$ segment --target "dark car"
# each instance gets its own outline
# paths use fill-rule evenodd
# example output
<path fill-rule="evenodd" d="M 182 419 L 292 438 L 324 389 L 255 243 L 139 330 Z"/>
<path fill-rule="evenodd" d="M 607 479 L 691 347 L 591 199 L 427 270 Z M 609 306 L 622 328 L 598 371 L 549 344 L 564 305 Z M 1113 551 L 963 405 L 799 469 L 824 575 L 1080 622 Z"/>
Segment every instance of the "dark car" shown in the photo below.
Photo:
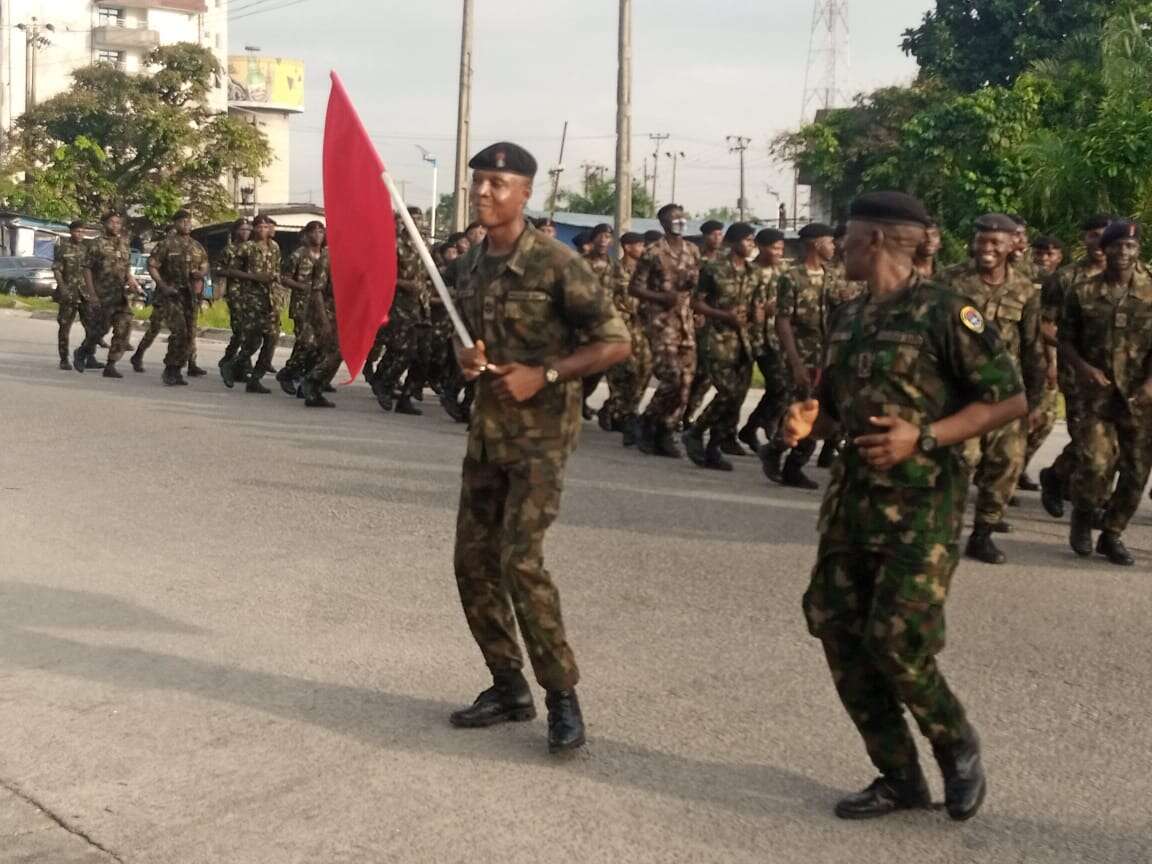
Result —
<path fill-rule="evenodd" d="M 0 257 L 0 292 L 12 295 L 50 297 L 55 290 L 56 286 L 52 261 L 44 258 L 34 257 Z"/>

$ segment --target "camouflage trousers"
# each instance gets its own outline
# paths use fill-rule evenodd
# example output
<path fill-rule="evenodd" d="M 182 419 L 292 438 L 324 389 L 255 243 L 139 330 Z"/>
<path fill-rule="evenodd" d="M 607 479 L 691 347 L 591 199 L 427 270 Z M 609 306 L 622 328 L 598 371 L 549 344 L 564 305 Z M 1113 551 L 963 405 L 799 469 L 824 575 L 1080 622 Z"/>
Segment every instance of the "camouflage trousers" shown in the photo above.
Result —
<path fill-rule="evenodd" d="M 427 380 L 442 391 L 455 374 L 456 365 L 453 343 L 453 329 L 450 321 L 435 320 L 428 332 L 427 373 Z"/>
<path fill-rule="evenodd" d="M 1083 444 L 1085 410 L 1078 385 L 1070 375 L 1061 377 L 1061 390 L 1064 395 L 1066 420 L 1069 442 L 1053 463 L 1050 470 L 1062 487 L 1066 498 L 1071 498 L 1071 484 L 1072 478 L 1083 459 L 1082 455 L 1085 451 Z"/>
<path fill-rule="evenodd" d="M 838 695 L 864 741 L 871 760 L 882 774 L 898 772 L 917 762 L 917 748 L 903 715 L 904 707 L 910 711 L 922 734 L 936 745 L 955 744 L 967 729 L 965 710 L 947 684 L 934 658 L 945 646 L 944 602 L 959 558 L 956 544 L 897 544 L 882 549 L 855 545 L 838 545 L 822 540 L 803 606 L 810 633 L 821 641 Z"/>
<path fill-rule="evenodd" d="M 510 464 L 497 464 L 468 458 L 464 459 L 454 555 L 455 576 L 466 619 L 490 671 L 499 672 L 522 669 L 524 661 L 515 635 L 518 622 L 537 682 L 547 690 L 574 688 L 580 678 L 575 658 L 567 640 L 561 614 L 559 593 L 543 562 L 543 536 L 558 514 L 566 457 L 558 454 L 529 457 Z"/>
<path fill-rule="evenodd" d="M 606 375 L 609 391 L 607 406 L 607 413 L 611 420 L 618 424 L 637 415 L 649 380 L 651 376 L 652 360 L 647 335 L 641 330 L 633 330 L 631 334 L 632 338 L 632 353 L 628 359 L 608 369 Z"/>
<path fill-rule="evenodd" d="M 252 372 L 258 379 L 271 368 L 280 333 L 279 311 L 268 285 L 254 284 L 237 291 L 233 300 L 239 321 L 242 340 L 235 359 L 245 366 L 251 365 L 253 356 L 259 354 Z"/>
<path fill-rule="evenodd" d="M 710 379 L 717 392 L 694 424 L 694 428 L 711 433 L 710 442 L 734 437 L 740 420 L 741 410 L 749 389 L 752 377 L 752 361 L 742 354 L 737 358 L 710 358 Z"/>
<path fill-rule="evenodd" d="M 1041 423 L 1037 428 L 1029 431 L 1027 437 L 1024 463 L 1025 469 L 1040 448 L 1049 437 L 1055 425 L 1059 411 L 1059 388 L 1053 387 L 1045 389 L 1043 398 L 1039 407 L 1041 414 Z"/>
<path fill-rule="evenodd" d="M 774 435 L 781 419 L 788 406 L 791 387 L 784 362 L 780 354 L 774 350 L 766 350 L 755 359 L 764 381 L 764 392 L 760 400 L 748 419 L 748 425 L 754 428 L 765 429 L 770 438 Z"/>
<path fill-rule="evenodd" d="M 424 375 L 418 367 L 419 356 L 419 343 L 418 322 L 400 317 L 393 317 L 383 330 L 383 343 L 384 354 L 376 370 L 373 386 L 383 392 L 389 393 L 395 391 L 404 373 L 409 371 L 409 383 L 414 378 L 422 381 Z"/>
<path fill-rule="evenodd" d="M 974 477 L 977 490 L 975 508 L 975 524 L 980 525 L 994 525 L 1004 519 L 1009 500 L 1015 493 L 1019 477 L 1024 467 L 1027 442 L 1025 419 L 1019 419 L 1007 425 L 984 435 L 979 442 L 980 454 Z"/>
<path fill-rule="evenodd" d="M 293 319 L 294 325 L 294 343 L 292 351 L 281 371 L 286 378 L 297 380 L 303 377 L 307 370 L 307 361 L 314 353 L 317 342 L 317 336 L 311 321 L 304 314 Z"/>
<path fill-rule="evenodd" d="M 650 344 L 652 355 L 652 372 L 659 383 L 643 415 L 653 429 L 665 429 L 673 433 L 684 415 L 696 370 L 696 346 L 692 336 L 685 337 L 677 327 L 665 328 L 655 327 L 650 330 Z"/>
<path fill-rule="evenodd" d="M 699 328 L 696 332 L 696 343 L 697 347 L 696 360 L 696 371 L 689 391 L 689 395 L 684 415 L 685 424 L 695 416 L 700 409 L 708 392 L 713 385 L 709 360 L 704 342 L 704 332 Z"/>
<path fill-rule="evenodd" d="M 366 380 L 372 380 L 377 373 L 378 369 L 377 365 L 383 353 L 387 338 L 387 326 L 382 326 L 378 330 L 372 347 L 366 359 L 364 367 L 364 372 Z"/>
<path fill-rule="evenodd" d="M 232 334 L 228 343 L 221 361 L 221 365 L 232 360 L 238 352 L 243 340 L 243 335 L 240 318 L 241 314 L 239 306 L 236 301 L 236 289 L 229 289 L 224 298 L 229 316 L 229 322 Z"/>
<path fill-rule="evenodd" d="M 196 334 L 199 305 L 198 299 L 186 293 L 184 295 L 169 302 L 164 322 L 170 333 L 167 351 L 164 362 L 165 367 L 181 367 L 195 363 Z M 138 353 L 142 354 L 142 350 L 138 348 Z"/>
<path fill-rule="evenodd" d="M 1086 512 L 1102 505 L 1106 507 L 1101 529 L 1121 534 L 1137 510 L 1152 467 L 1152 410 L 1146 408 L 1135 414 L 1116 396 L 1115 403 L 1099 411 L 1089 411 L 1081 426 L 1084 457 L 1079 460 L 1071 482 L 1071 497 L 1077 510 Z M 1112 492 L 1113 478 L 1118 475 L 1116 486 Z"/>
<path fill-rule="evenodd" d="M 121 296 L 101 300 L 99 306 L 94 307 L 92 313 L 92 327 L 87 331 L 82 347 L 88 355 L 93 356 L 98 343 L 108 332 L 112 331 L 112 338 L 106 359 L 108 364 L 113 364 L 119 361 L 126 352 L 129 345 L 132 321 L 131 309 L 127 298 Z"/>
<path fill-rule="evenodd" d="M 78 316 L 86 334 L 92 323 L 94 310 L 78 291 L 63 290 L 59 292 L 57 321 L 59 326 L 58 333 L 58 352 L 61 360 L 68 360 L 70 355 L 69 345 L 72 326 Z"/>

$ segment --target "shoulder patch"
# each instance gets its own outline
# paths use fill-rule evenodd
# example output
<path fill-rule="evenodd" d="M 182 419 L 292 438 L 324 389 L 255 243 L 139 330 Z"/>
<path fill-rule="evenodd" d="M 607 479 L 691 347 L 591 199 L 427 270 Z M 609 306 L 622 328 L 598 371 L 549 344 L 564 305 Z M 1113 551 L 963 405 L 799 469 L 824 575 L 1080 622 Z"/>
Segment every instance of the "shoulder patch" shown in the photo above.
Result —
<path fill-rule="evenodd" d="M 960 312 L 960 319 L 962 324 L 971 331 L 977 334 L 983 333 L 985 329 L 985 321 L 981 313 L 975 308 L 971 306 L 964 306 Z"/>

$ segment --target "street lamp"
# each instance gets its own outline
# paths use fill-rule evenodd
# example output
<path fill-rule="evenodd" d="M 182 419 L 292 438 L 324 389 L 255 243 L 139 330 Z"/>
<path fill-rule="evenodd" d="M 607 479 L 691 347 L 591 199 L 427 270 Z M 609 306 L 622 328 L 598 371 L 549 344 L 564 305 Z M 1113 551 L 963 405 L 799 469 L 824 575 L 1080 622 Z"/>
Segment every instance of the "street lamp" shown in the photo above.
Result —
<path fill-rule="evenodd" d="M 423 161 L 431 163 L 433 175 L 432 180 L 432 200 L 430 224 L 430 237 L 435 237 L 436 227 L 436 213 L 438 205 L 438 161 L 436 156 L 422 146 L 417 144 L 416 147 L 421 153 Z"/>

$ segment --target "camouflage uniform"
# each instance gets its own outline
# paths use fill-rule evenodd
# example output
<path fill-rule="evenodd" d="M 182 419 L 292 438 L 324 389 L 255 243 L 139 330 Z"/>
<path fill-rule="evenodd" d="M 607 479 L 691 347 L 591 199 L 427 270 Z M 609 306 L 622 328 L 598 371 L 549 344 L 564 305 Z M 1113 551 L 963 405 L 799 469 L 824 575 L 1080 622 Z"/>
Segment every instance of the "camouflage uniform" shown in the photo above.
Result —
<path fill-rule="evenodd" d="M 203 246 L 191 237 L 171 235 L 155 246 L 149 259 L 149 266 L 157 270 L 165 284 L 175 290 L 175 295 L 162 298 L 162 305 L 157 304 L 152 317 L 156 318 L 157 308 L 165 311 L 164 323 L 170 331 L 167 353 L 164 362 L 164 366 L 179 368 L 195 362 L 195 341 L 199 299 L 192 281 L 195 275 L 203 276 L 208 271 L 208 256 Z M 142 356 L 146 346 L 141 342 L 136 355 Z"/>
<path fill-rule="evenodd" d="M 218 291 L 218 296 L 224 299 L 227 307 L 232 335 L 221 360 L 221 365 L 232 360 L 238 351 L 243 341 L 243 334 L 241 328 L 241 305 L 238 301 L 241 290 L 240 280 L 231 279 L 223 274 L 226 270 L 235 269 L 235 261 L 238 246 L 230 238 L 215 266 L 214 275 L 214 288 Z"/>
<path fill-rule="evenodd" d="M 1066 497 L 1070 497 L 1070 482 L 1083 453 L 1082 434 L 1082 423 L 1084 414 L 1077 375 L 1058 348 L 1058 382 L 1060 391 L 1064 397 L 1066 425 L 1070 440 L 1049 470 L 1057 480 Z M 1098 268 L 1094 261 L 1086 257 L 1056 271 L 1044 284 L 1042 291 L 1042 321 L 1056 325 L 1058 339 L 1065 302 L 1072 287 L 1089 278 Z"/>
<path fill-rule="evenodd" d="M 902 714 L 907 706 L 923 734 L 937 747 L 957 743 L 967 730 L 964 708 L 948 687 L 934 659 L 945 645 L 944 604 L 959 556 L 958 543 L 971 471 L 961 445 L 920 453 L 886 471 L 871 468 L 851 444 L 835 463 L 819 520 L 820 541 L 817 562 L 802 604 L 810 633 L 822 641 L 835 685 L 877 768 L 884 774 L 899 774 L 917 762 L 916 748 Z M 960 317 L 968 301 L 916 276 L 904 293 L 878 304 L 859 298 L 833 320 L 819 393 L 821 409 L 852 438 L 873 431 L 868 418 L 878 414 L 898 416 L 920 427 L 941 419 L 974 401 L 998 402 L 1017 395 L 1022 387 L 1016 367 L 993 327 L 985 328 L 978 316 Z"/>
<path fill-rule="evenodd" d="M 94 325 L 86 334 L 82 349 L 89 357 L 93 355 L 98 342 L 111 330 L 112 338 L 107 357 L 108 365 L 116 363 L 128 349 L 132 318 L 127 289 L 130 273 L 130 249 L 127 237 L 114 237 L 104 234 L 88 243 L 83 268 L 90 271 L 98 305 L 93 316 Z"/>
<path fill-rule="evenodd" d="M 696 369 L 684 415 L 685 424 L 698 412 L 708 392 L 713 385 L 709 360 L 707 334 L 712 322 L 704 316 L 694 314 L 695 336 L 697 351 Z M 701 251 L 701 272 L 706 264 L 721 262 L 727 258 L 728 251 L 722 247 L 711 252 Z"/>
<path fill-rule="evenodd" d="M 696 366 L 695 328 L 691 306 L 691 298 L 699 277 L 700 251 L 694 244 L 681 239 L 678 249 L 665 237 L 646 250 L 633 273 L 632 283 L 653 292 L 675 295 L 675 304 L 670 308 L 657 304 L 644 303 L 643 310 L 649 335 L 653 372 L 659 383 L 644 413 L 644 419 L 651 428 L 658 431 L 674 432 L 686 409 Z"/>
<path fill-rule="evenodd" d="M 402 226 L 398 226 L 397 257 L 397 288 L 387 323 L 378 337 L 384 347 L 384 355 L 376 371 L 373 386 L 377 393 L 391 395 L 398 387 L 401 378 L 407 370 L 409 375 L 404 388 L 404 395 L 412 396 L 415 380 L 423 380 L 425 374 L 419 367 L 419 328 L 428 325 L 430 313 L 429 307 L 430 281 L 415 246 Z"/>
<path fill-rule="evenodd" d="M 740 413 L 751 382 L 754 359 L 760 354 L 766 298 L 766 274 L 761 268 L 749 263 L 738 269 L 729 255 L 722 260 L 707 263 L 702 267 L 697 297 L 711 308 L 736 314 L 742 323 L 738 329 L 725 322 L 710 318 L 704 335 L 711 382 L 717 392 L 694 425 L 697 432 L 711 432 L 710 444 L 734 438 L 740 418 Z"/>
<path fill-rule="evenodd" d="M 256 240 L 248 240 L 236 250 L 233 269 L 255 275 L 272 275 L 278 281 L 268 284 L 242 279 L 239 286 L 230 285 L 230 295 L 236 287 L 234 302 L 237 311 L 243 338 L 236 358 L 245 369 L 251 364 L 253 355 L 260 353 L 252 373 L 258 381 L 271 367 L 280 333 L 279 310 L 276 299 L 278 292 L 277 286 L 281 268 L 281 250 L 275 240 L 269 239 L 266 245 Z"/>
<path fill-rule="evenodd" d="M 306 386 L 321 388 L 328 385 L 336 374 L 342 361 L 338 338 L 334 296 L 332 288 L 329 252 L 326 246 L 310 271 L 311 297 L 305 300 L 303 312 L 309 329 L 313 336 L 306 353 L 300 360 Z M 324 319 L 320 320 L 321 308 L 324 313 Z"/>
<path fill-rule="evenodd" d="M 311 355 L 315 346 L 316 337 L 311 327 L 308 307 L 311 301 L 311 288 L 306 289 L 290 288 L 289 315 L 294 324 L 294 346 L 289 358 L 278 376 L 290 381 L 303 377 L 306 370 L 306 358 Z M 284 275 L 292 280 L 311 286 L 314 269 L 319 257 L 313 257 L 306 246 L 302 245 L 291 253 L 284 266 Z"/>
<path fill-rule="evenodd" d="M 778 283 L 783 267 L 762 267 L 766 305 L 773 308 L 772 314 L 766 315 L 760 345 L 760 353 L 755 360 L 764 382 L 764 392 L 758 404 L 749 417 L 748 423 L 751 427 L 767 429 L 770 438 L 775 432 L 780 418 L 787 405 L 787 398 L 791 390 L 791 381 L 788 375 L 786 364 L 775 328 L 775 307 L 778 302 Z"/>
<path fill-rule="evenodd" d="M 57 242 L 54 251 L 54 272 L 56 283 L 54 298 L 58 304 L 58 347 L 60 360 L 66 362 L 70 356 L 69 346 L 70 330 L 78 315 L 86 332 L 91 326 L 95 298 L 86 298 L 86 290 L 83 279 L 83 269 L 87 245 L 85 241 L 73 241 L 69 236 Z"/>
<path fill-rule="evenodd" d="M 607 405 L 608 416 L 615 425 L 622 426 L 635 421 L 651 374 L 652 361 L 648 338 L 640 313 L 640 302 L 628 292 L 635 266 L 631 260 L 622 259 L 613 266 L 611 281 L 612 300 L 631 337 L 632 353 L 627 360 L 612 367 L 606 373 L 610 393 Z"/>
<path fill-rule="evenodd" d="M 613 277 L 615 270 L 614 261 L 607 255 L 600 256 L 593 251 L 582 257 L 601 285 L 606 295 L 611 298 L 613 294 Z M 587 377 L 583 381 L 583 401 L 586 405 L 587 400 L 596 390 L 605 377 L 605 373 L 601 372 Z M 605 412 L 604 421 L 610 420 L 609 416 Z"/>
<path fill-rule="evenodd" d="M 496 674 L 523 668 L 522 654 L 516 642 L 515 625 L 519 624 L 538 683 L 550 691 L 575 687 L 580 675 L 563 627 L 558 592 L 542 560 L 543 535 L 558 513 L 566 460 L 576 444 L 581 424 L 581 382 L 571 381 L 548 385 L 527 402 L 509 405 L 496 398 L 490 378 L 478 379 L 463 471 L 455 550 L 456 578 L 466 618 L 489 668 Z M 510 257 L 488 258 L 484 243 L 473 247 L 455 267 L 455 291 L 461 314 L 472 335 L 484 341 L 490 362 L 546 366 L 569 354 L 584 341 L 628 342 L 628 332 L 605 292 L 583 262 L 567 247 L 527 226 Z"/>
<path fill-rule="evenodd" d="M 942 274 L 940 281 L 955 293 L 969 298 L 972 304 L 999 333 L 1005 348 L 1015 362 L 1024 382 L 1030 410 L 1037 408 L 1043 400 L 1047 370 L 1047 357 L 1040 329 L 1040 300 L 1036 285 L 1017 267 L 1009 267 L 1007 279 L 1002 285 L 993 287 L 984 283 L 975 264 L 968 262 L 949 269 Z M 1008 503 L 1016 490 L 1018 479 L 1025 466 L 1027 439 L 1027 419 L 1020 419 L 984 435 L 979 444 L 979 459 L 975 476 L 977 491 L 974 520 L 977 526 L 993 526 L 1003 521 Z M 972 444 L 973 459 L 977 448 Z"/>
<path fill-rule="evenodd" d="M 1127 290 L 1118 296 L 1104 274 L 1098 274 L 1069 288 L 1060 325 L 1060 341 L 1073 347 L 1085 362 L 1101 370 L 1112 383 L 1104 388 L 1081 379 L 1079 383 L 1083 412 L 1081 427 L 1083 454 L 1072 477 L 1071 493 L 1077 511 L 1087 512 L 1108 502 L 1100 529 L 1117 534 L 1122 533 L 1137 509 L 1152 466 L 1152 400 L 1142 393 L 1142 385 L 1152 377 L 1152 277 L 1145 271 L 1136 271 Z M 1119 474 L 1115 491 L 1109 496 L 1115 474 Z"/>

